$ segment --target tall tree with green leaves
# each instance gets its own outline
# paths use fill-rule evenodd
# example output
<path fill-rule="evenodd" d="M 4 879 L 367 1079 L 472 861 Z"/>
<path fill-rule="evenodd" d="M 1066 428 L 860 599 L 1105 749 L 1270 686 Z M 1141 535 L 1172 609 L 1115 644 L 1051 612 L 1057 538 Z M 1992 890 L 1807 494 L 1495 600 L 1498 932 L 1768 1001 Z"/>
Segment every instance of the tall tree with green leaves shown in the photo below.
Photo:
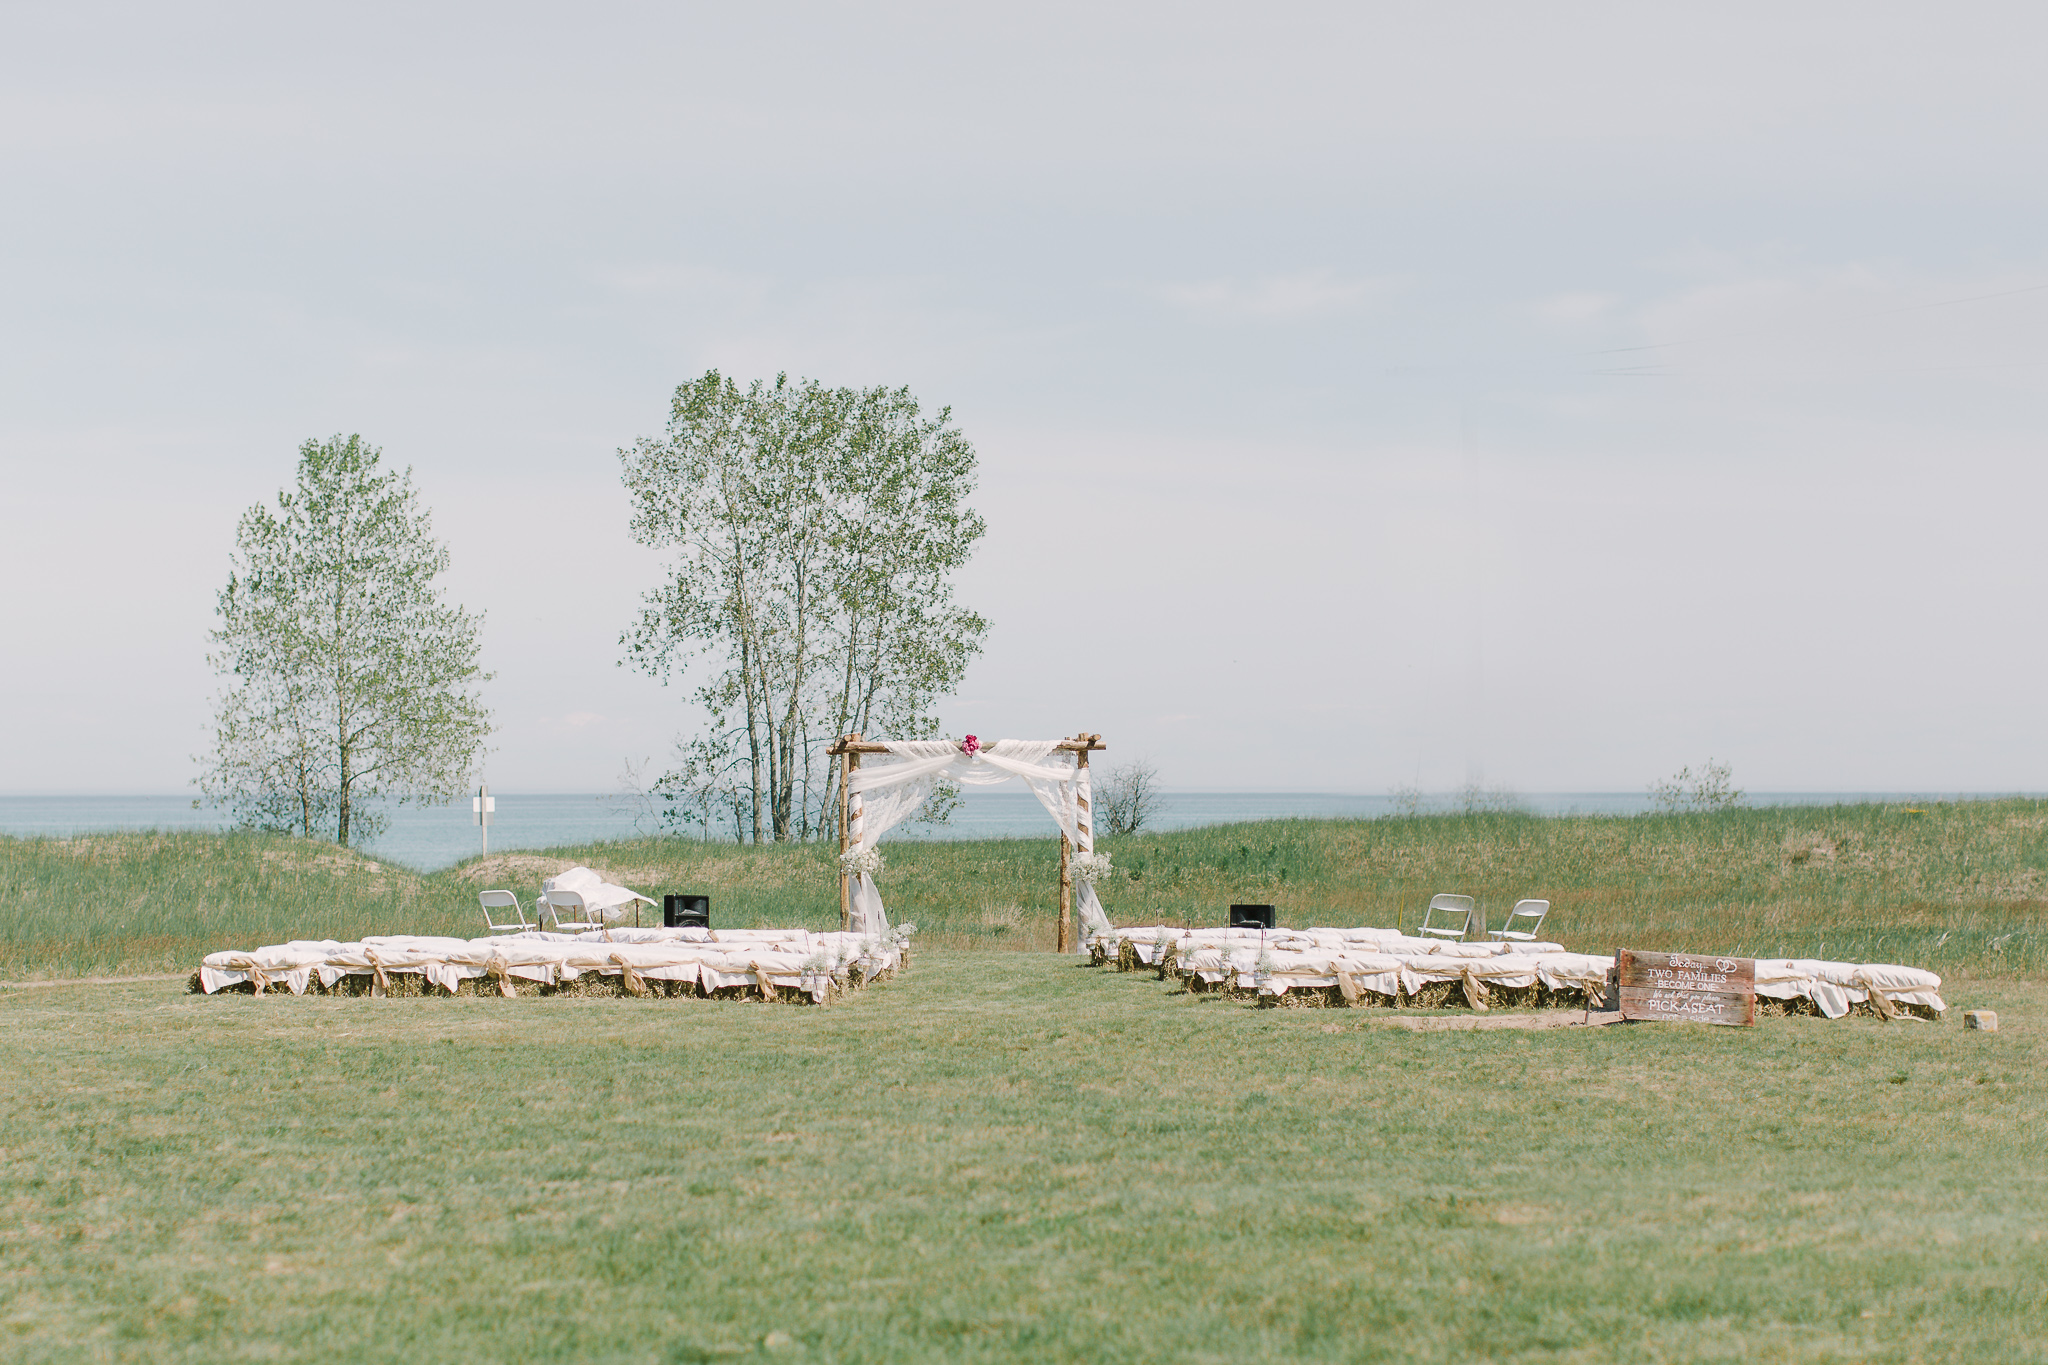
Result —
<path fill-rule="evenodd" d="M 928 415 L 907 389 L 833 388 L 784 376 L 742 387 L 713 370 L 676 389 L 666 434 L 619 451 L 624 483 L 634 502 L 633 536 L 643 544 L 674 552 L 664 583 L 648 595 L 639 622 L 621 637 L 628 661 L 665 681 L 693 661 L 703 666 L 695 696 L 709 723 L 682 743 L 679 768 L 662 782 L 672 800 L 706 818 L 715 809 L 730 817 L 736 837 L 756 841 L 818 838 L 836 818 L 837 766 L 821 752 L 830 739 L 849 732 L 915 737 L 936 733 L 935 701 L 956 687 L 988 630 L 982 617 L 955 602 L 952 573 L 967 561 L 986 524 L 966 503 L 975 486 L 976 456 L 945 408 Z"/>
<path fill-rule="evenodd" d="M 384 470 L 380 452 L 354 435 L 302 444 L 295 487 L 281 491 L 275 507 L 252 505 L 239 522 L 230 578 L 219 596 L 209 661 L 226 681 L 216 705 L 214 750 L 197 782 L 206 797 L 233 810 L 242 823 L 314 836 L 330 827 L 338 843 L 375 836 L 383 820 L 364 798 L 395 795 L 400 801 L 445 802 L 464 789 L 487 740 L 491 721 L 476 689 L 490 678 L 477 667 L 483 616 L 446 603 L 438 580 L 450 563 L 406 470 Z"/>

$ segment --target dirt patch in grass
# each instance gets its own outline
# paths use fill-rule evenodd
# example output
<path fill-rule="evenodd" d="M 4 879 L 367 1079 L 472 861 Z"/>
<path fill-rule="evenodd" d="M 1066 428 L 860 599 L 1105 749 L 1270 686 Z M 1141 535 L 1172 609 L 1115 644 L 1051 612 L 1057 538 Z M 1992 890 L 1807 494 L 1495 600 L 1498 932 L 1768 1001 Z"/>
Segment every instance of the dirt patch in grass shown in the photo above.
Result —
<path fill-rule="evenodd" d="M 460 866 L 452 874 L 457 880 L 486 889 L 525 890 L 529 885 L 536 889 L 541 882 L 559 875 L 577 864 L 565 859 L 522 853 L 510 853 L 489 856 Z"/>

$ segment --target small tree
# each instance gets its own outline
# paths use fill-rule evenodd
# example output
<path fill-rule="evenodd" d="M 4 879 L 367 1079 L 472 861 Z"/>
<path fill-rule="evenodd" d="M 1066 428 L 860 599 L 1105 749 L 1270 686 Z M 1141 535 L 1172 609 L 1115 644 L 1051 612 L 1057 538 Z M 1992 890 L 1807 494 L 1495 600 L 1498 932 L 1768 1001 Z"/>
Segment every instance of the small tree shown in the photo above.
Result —
<path fill-rule="evenodd" d="M 302 445 L 295 489 L 280 492 L 275 510 L 259 502 L 241 517 L 229 582 L 219 595 L 209 663 L 229 681 L 217 701 L 215 750 L 197 783 L 208 798 L 232 808 L 242 823 L 312 835 L 330 825 L 341 844 L 377 833 L 382 819 L 359 804 L 370 796 L 443 803 L 462 790 L 489 734 L 489 716 L 473 688 L 489 678 L 476 666 L 482 617 L 443 603 L 436 580 L 449 563 L 406 472 L 381 470 L 379 452 L 355 435 Z"/>
<path fill-rule="evenodd" d="M 1650 785 L 1650 794 L 1657 811 L 1661 813 L 1727 810 L 1740 805 L 1746 793 L 1732 787 L 1732 767 L 1709 758 L 1699 775 L 1695 776 L 1688 767 L 1682 768 L 1674 777 Z"/>
<path fill-rule="evenodd" d="M 1107 768 L 1100 782 L 1094 785 L 1094 812 L 1097 832 L 1106 835 L 1125 835 L 1139 832 L 1157 814 L 1160 798 L 1157 769 L 1146 760 L 1138 759 Z"/>
<path fill-rule="evenodd" d="M 1429 802 L 1428 796 L 1418 784 L 1414 783 L 1397 784 L 1389 793 L 1390 804 L 1397 815 L 1411 818 L 1420 815 L 1428 808 Z"/>
<path fill-rule="evenodd" d="M 1476 779 L 1470 779 L 1454 794 L 1458 809 L 1465 814 L 1502 814 L 1526 812 L 1526 805 L 1512 788 L 1498 785 L 1490 787 L 1484 785 Z"/>
<path fill-rule="evenodd" d="M 653 759 L 648 755 L 636 761 L 629 755 L 624 758 L 614 793 L 600 799 L 600 806 L 610 815 L 631 819 L 635 836 L 660 835 L 663 821 L 663 797 L 654 787 L 655 779 L 651 777 Z"/>

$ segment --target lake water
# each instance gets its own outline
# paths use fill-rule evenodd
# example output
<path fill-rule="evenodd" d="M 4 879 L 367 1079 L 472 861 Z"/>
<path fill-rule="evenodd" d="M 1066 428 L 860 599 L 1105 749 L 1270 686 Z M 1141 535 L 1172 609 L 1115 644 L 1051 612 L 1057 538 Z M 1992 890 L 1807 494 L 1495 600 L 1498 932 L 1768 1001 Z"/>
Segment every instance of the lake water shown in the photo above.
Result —
<path fill-rule="evenodd" d="M 60 837 L 96 831 L 150 829 L 220 829 L 226 823 L 218 810 L 194 809 L 188 796 L 0 796 L 0 835 Z M 654 833 L 652 823 L 620 808 L 618 798 L 586 794 L 495 794 L 497 806 L 490 838 L 494 850 L 573 845 Z M 1332 817 L 1368 818 L 1394 813 L 1398 803 L 1387 795 L 1313 793 L 1175 792 L 1162 795 L 1158 816 L 1147 828 L 1175 829 L 1271 818 Z M 364 849 L 374 856 L 423 871 L 450 865 L 477 852 L 481 841 L 466 800 L 445 808 L 389 807 L 387 831 Z M 1034 797 L 1022 789 L 968 789 L 951 823 L 942 827 L 904 826 L 888 838 L 1048 838 L 1054 826 Z M 1525 808 L 1541 814 L 1634 814 L 1650 808 L 1647 793 L 1523 793 L 1514 798 Z M 1848 802 L 1983 799 L 2012 793 L 1787 793 L 1750 793 L 1749 805 L 1816 805 Z"/>

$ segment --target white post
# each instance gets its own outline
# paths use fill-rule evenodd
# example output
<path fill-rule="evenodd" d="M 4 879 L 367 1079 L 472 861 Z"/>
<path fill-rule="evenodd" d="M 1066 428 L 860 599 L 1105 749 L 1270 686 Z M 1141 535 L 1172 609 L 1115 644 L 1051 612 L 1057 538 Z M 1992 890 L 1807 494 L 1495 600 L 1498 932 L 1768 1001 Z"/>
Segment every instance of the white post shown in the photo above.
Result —
<path fill-rule="evenodd" d="M 488 855 L 488 832 L 495 806 L 495 799 L 491 797 L 486 784 L 480 785 L 477 796 L 472 799 L 472 808 L 475 821 L 482 829 L 482 853 Z"/>
<path fill-rule="evenodd" d="M 849 846 L 857 849 L 864 837 L 864 798 L 862 793 L 852 791 L 848 796 L 848 836 Z M 846 927 L 850 929 L 851 921 L 849 916 Z M 857 762 L 854 771 L 858 771 Z"/>
<path fill-rule="evenodd" d="M 1092 820 L 1089 750 L 1083 747 L 1076 756 L 1076 769 L 1073 780 L 1074 814 L 1076 826 L 1075 852 L 1084 856 L 1094 852 Z M 1059 929 L 1059 952 L 1065 952 L 1076 946 L 1068 909 L 1071 898 L 1067 884 L 1069 866 L 1064 847 L 1065 839 L 1063 834 L 1061 919 Z M 1091 738 L 1083 732 L 1075 737 L 1085 743 Z"/>

